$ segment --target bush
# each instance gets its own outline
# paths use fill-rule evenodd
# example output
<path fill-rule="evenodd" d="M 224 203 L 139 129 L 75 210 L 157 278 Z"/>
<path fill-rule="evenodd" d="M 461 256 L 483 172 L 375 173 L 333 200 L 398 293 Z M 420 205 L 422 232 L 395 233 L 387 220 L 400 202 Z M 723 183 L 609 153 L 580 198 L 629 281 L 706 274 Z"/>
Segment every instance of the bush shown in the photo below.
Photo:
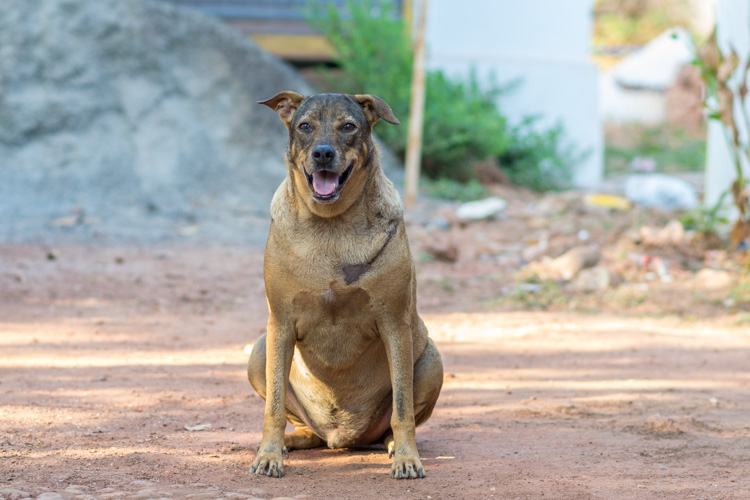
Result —
<path fill-rule="evenodd" d="M 430 70 L 426 76 L 426 102 L 424 118 L 422 157 L 422 175 L 432 179 L 446 178 L 465 183 L 474 177 L 472 168 L 475 163 L 494 157 L 507 160 L 502 163 L 519 183 L 529 178 L 545 177 L 548 182 L 535 185 L 551 186 L 553 180 L 568 180 L 569 164 L 554 175 L 548 175 L 549 171 L 566 162 L 567 158 L 558 156 L 560 128 L 539 134 L 524 126 L 512 130 L 496 104 L 498 96 L 508 89 L 497 85 L 480 86 L 474 74 L 466 81 L 449 78 L 442 71 Z M 401 127 L 379 127 L 377 133 L 392 150 L 403 158 L 406 150 L 413 54 L 410 37 L 402 19 L 397 15 L 391 2 L 384 0 L 374 3 L 370 0 L 358 2 L 348 0 L 345 16 L 332 4 L 312 0 L 307 15 L 309 23 L 324 35 L 336 50 L 335 60 L 340 70 L 327 79 L 330 87 L 345 93 L 371 93 L 386 99 L 401 122 Z M 535 159 L 546 160 L 545 164 L 533 165 Z M 527 151 L 527 148 L 547 148 L 543 151 Z"/>
<path fill-rule="evenodd" d="M 486 187 L 478 181 L 474 179 L 469 180 L 468 182 L 462 183 L 444 177 L 436 180 L 428 180 L 425 184 L 424 188 L 426 194 L 431 197 L 455 201 L 465 202 L 472 201 L 487 197 L 490 193 Z"/>
<path fill-rule="evenodd" d="M 572 167 L 585 159 L 589 152 L 580 152 L 574 145 L 563 143 L 563 128 L 559 124 L 547 130 L 538 131 L 534 126 L 536 119 L 527 119 L 512 131 L 511 135 L 512 139 L 509 147 L 498 159 L 500 167 L 514 185 L 523 186 L 535 191 L 548 191 L 569 187 L 572 176 Z"/>

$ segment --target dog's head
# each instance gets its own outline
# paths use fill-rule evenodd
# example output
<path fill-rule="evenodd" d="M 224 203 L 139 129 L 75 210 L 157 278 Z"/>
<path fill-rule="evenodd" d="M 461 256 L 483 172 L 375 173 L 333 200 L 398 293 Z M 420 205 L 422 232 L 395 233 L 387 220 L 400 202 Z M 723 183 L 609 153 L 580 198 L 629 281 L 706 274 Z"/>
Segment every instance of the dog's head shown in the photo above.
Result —
<path fill-rule="evenodd" d="M 381 119 L 393 124 L 399 124 L 390 107 L 379 97 L 372 95 L 323 94 L 306 97 L 290 91 L 284 91 L 267 100 L 258 102 L 278 112 L 280 118 L 289 131 L 290 138 L 287 157 L 295 185 L 314 214 L 325 216 L 337 215 L 349 208 L 359 196 L 365 184 L 369 168 L 375 159 L 375 149 L 371 137 L 372 126 Z"/>

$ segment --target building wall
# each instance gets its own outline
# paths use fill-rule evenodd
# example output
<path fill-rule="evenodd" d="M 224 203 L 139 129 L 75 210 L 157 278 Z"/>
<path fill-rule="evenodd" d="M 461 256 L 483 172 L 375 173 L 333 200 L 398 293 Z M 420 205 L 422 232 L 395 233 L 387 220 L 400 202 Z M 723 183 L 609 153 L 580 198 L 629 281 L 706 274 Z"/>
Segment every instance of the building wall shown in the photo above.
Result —
<path fill-rule="evenodd" d="M 500 84 L 516 81 L 520 84 L 511 92 L 501 96 L 499 104 L 512 121 L 517 122 L 530 115 L 540 116 L 539 126 L 548 126 L 560 121 L 565 128 L 567 137 L 581 149 L 591 151 L 586 160 L 575 168 L 575 183 L 582 187 L 594 187 L 601 181 L 603 170 L 603 134 L 597 110 L 597 68 L 590 59 L 593 0 L 462 0 L 429 0 L 426 36 L 428 67 L 440 68 L 453 75 L 468 75 L 473 68 L 478 76 L 486 82 L 491 79 Z"/>

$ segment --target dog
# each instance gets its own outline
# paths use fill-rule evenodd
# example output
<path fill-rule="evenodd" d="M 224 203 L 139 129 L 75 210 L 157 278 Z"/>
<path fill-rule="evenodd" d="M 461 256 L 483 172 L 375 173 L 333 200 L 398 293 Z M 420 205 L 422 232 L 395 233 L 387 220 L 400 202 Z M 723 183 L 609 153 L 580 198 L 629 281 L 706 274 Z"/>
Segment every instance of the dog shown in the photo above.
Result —
<path fill-rule="evenodd" d="M 255 343 L 248 364 L 248 381 L 265 401 L 262 438 L 250 471 L 280 478 L 284 472 L 282 455 L 293 449 L 358 447 L 382 441 L 392 459 L 391 476 L 395 478 L 421 478 L 425 476 L 416 445 L 415 427 L 430 417 L 443 384 L 442 360 L 417 312 L 415 271 L 404 226 L 403 209 L 397 190 L 381 169 L 371 127 L 381 119 L 397 126 L 399 122 L 386 102 L 374 95 L 321 94 L 307 97 L 286 90 L 260 103 L 276 111 L 289 132 L 289 142 L 285 158 L 289 173 L 276 192 L 271 205 L 271 224 L 265 252 L 264 275 L 269 315 L 267 332 Z M 294 424 L 294 432 L 284 435 L 287 420 Z"/>

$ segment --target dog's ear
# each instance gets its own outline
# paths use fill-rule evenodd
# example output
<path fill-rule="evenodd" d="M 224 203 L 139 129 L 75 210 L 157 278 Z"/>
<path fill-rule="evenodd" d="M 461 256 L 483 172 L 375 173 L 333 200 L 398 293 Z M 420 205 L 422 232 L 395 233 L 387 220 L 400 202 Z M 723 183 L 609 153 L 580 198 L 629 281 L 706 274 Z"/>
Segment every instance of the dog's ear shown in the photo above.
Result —
<path fill-rule="evenodd" d="M 366 117 L 372 126 L 381 118 L 387 122 L 396 125 L 400 124 L 399 120 L 395 117 L 391 108 L 385 101 L 378 97 L 370 94 L 366 94 L 364 95 L 354 95 L 353 98 L 359 103 L 363 110 Z"/>
<path fill-rule="evenodd" d="M 292 119 L 297 109 L 304 99 L 304 96 L 291 91 L 281 91 L 273 97 L 264 101 L 258 101 L 258 104 L 264 104 L 273 110 L 278 112 L 279 117 L 288 129 Z"/>

